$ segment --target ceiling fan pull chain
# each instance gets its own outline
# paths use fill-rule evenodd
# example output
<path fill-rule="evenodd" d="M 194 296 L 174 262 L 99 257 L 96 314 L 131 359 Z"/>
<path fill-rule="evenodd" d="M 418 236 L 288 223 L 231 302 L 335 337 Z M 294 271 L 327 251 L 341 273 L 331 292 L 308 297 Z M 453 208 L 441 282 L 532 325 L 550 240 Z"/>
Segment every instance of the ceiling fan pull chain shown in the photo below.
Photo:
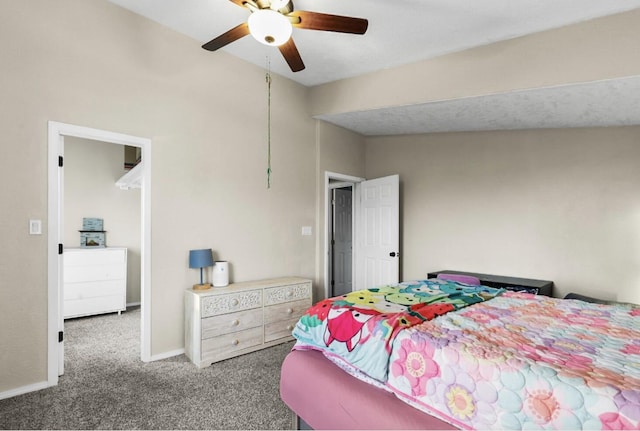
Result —
<path fill-rule="evenodd" d="M 268 128 L 267 132 L 268 150 L 268 156 L 267 179 L 267 188 L 270 189 L 271 164 L 271 87 L 270 64 L 268 56 L 267 59 L 267 68 L 266 79 L 268 90 Z"/>

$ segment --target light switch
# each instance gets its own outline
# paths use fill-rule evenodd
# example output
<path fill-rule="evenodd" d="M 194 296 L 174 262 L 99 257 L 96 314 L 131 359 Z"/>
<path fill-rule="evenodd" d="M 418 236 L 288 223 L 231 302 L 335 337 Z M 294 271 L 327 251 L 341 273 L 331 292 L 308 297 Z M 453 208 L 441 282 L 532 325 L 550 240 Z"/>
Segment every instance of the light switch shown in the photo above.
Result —
<path fill-rule="evenodd" d="M 303 226 L 302 229 L 302 235 L 305 236 L 311 236 L 312 234 L 312 227 L 310 226 Z"/>
<path fill-rule="evenodd" d="M 35 220 L 31 219 L 30 221 L 29 219 L 29 234 L 32 235 L 41 235 L 42 233 L 42 224 L 41 220 Z"/>

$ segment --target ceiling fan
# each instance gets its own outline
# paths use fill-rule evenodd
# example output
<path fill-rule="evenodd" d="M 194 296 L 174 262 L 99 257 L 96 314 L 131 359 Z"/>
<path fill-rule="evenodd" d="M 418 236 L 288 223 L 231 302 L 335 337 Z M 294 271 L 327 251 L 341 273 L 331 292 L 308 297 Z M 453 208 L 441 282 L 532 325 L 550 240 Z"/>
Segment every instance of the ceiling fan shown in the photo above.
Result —
<path fill-rule="evenodd" d="M 366 19 L 335 15 L 306 11 L 295 11 L 292 0 L 229 0 L 234 3 L 251 11 L 248 21 L 237 26 L 208 42 L 201 47 L 207 50 L 214 51 L 249 34 L 263 44 L 277 47 L 294 73 L 303 70 L 305 66 L 294 42 L 291 36 L 293 27 L 305 29 L 357 34 L 365 34 L 369 23 Z"/>

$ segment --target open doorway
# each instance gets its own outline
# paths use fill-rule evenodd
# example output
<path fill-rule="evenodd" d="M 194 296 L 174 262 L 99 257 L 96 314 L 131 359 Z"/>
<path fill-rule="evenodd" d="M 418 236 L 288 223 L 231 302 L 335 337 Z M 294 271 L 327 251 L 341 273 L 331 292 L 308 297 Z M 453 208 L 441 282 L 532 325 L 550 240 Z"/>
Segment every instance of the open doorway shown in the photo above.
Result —
<path fill-rule="evenodd" d="M 353 283 L 353 185 L 340 183 L 338 184 L 330 184 L 331 188 L 330 201 L 331 208 L 330 215 L 330 226 L 329 270 L 330 296 L 336 296 L 343 295 L 352 291 Z"/>
<path fill-rule="evenodd" d="M 62 257 L 64 263 L 63 310 L 65 320 L 128 310 L 140 305 L 141 288 L 140 284 L 141 266 L 140 260 L 141 242 L 141 188 L 135 180 L 127 180 L 135 167 L 141 163 L 140 148 L 73 137 L 66 137 L 64 145 L 63 236 L 64 251 Z M 72 341 L 70 337 L 65 337 L 65 341 Z"/>
<path fill-rule="evenodd" d="M 354 269 L 355 256 L 354 252 L 355 228 L 355 184 L 365 179 L 331 172 L 325 172 L 325 179 L 326 214 L 325 221 L 325 247 L 326 251 L 325 272 L 325 293 L 326 297 L 342 295 L 353 290 Z"/>
<path fill-rule="evenodd" d="M 399 281 L 399 175 L 394 175 L 368 180 L 362 178 L 329 172 L 325 172 L 325 239 L 324 243 L 325 257 L 325 297 L 335 296 L 348 292 Z"/>
<path fill-rule="evenodd" d="M 75 138 L 112 144 L 125 145 L 140 148 L 141 160 L 141 186 L 140 199 L 141 203 L 140 220 L 140 256 L 141 360 L 150 361 L 150 312 L 149 308 L 150 280 L 150 176 L 151 169 L 150 148 L 151 143 L 149 139 L 50 121 L 48 139 L 49 143 L 49 165 L 48 262 L 48 283 L 49 287 L 48 316 L 48 385 L 52 386 L 58 384 L 58 376 L 64 372 L 64 326 L 62 285 L 63 279 L 63 255 L 65 230 L 64 223 L 64 151 L 65 138 Z"/>

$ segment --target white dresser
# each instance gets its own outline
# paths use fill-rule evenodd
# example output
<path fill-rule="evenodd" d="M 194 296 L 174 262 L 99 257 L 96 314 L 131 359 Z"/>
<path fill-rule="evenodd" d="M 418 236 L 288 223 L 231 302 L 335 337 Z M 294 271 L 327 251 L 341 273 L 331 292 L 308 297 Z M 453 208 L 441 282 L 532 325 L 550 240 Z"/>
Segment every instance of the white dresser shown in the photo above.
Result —
<path fill-rule="evenodd" d="M 312 280 L 294 277 L 287 277 L 230 284 L 223 288 L 214 287 L 204 291 L 195 291 L 189 288 L 185 293 L 185 349 L 187 357 L 199 367 L 205 367 L 215 362 L 275 345 L 293 339 L 291 333 L 297 321 L 312 304 Z"/>
<path fill-rule="evenodd" d="M 64 268 L 64 284 L 63 288 L 64 300 L 64 318 L 68 318 L 113 312 L 120 312 L 126 310 L 127 256 L 127 248 L 108 247 L 106 248 L 73 248 L 65 249 L 63 254 Z"/>

